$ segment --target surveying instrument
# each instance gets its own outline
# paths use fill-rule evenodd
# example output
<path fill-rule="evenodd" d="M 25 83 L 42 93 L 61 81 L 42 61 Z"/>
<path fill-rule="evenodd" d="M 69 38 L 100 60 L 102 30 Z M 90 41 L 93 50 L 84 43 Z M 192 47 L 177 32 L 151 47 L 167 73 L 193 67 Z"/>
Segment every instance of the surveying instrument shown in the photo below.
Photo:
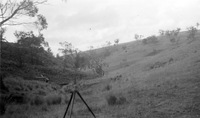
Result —
<path fill-rule="evenodd" d="M 93 116 L 95 118 L 96 118 L 95 114 L 94 114 L 83 98 L 77 89 L 77 82 L 76 84 L 77 75 L 74 80 L 74 84 L 73 87 L 74 85 L 73 89 L 75 89 L 70 92 L 71 94 L 71 96 L 68 104 L 65 112 L 63 118 L 65 118 L 66 115 L 69 109 L 71 103 L 70 115 L 69 113 L 70 118 L 71 118 L 73 110 L 74 103 L 76 94 L 78 94 L 78 95 L 86 106 Z M 81 75 L 78 77 L 81 78 Z"/>

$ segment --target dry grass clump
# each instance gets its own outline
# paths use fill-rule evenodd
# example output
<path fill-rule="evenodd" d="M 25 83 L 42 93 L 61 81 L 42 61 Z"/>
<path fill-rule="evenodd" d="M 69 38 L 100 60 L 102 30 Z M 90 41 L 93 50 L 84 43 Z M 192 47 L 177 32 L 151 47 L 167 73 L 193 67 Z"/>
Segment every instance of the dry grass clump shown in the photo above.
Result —
<path fill-rule="evenodd" d="M 47 93 L 59 90 L 60 89 L 58 85 L 54 84 L 51 84 L 43 82 L 32 80 L 24 80 L 23 78 L 17 77 L 8 77 L 6 78 L 5 79 L 5 83 L 9 90 L 16 93 L 16 92 L 18 93 L 23 92 L 27 93 L 26 92 L 30 93 L 31 92 L 38 92 L 39 90 L 39 95 L 45 95 Z"/>
<path fill-rule="evenodd" d="M 32 110 L 35 111 L 48 112 L 49 110 L 50 105 L 55 105 L 63 103 L 68 103 L 68 97 L 60 90 L 59 86 L 55 84 L 51 84 L 37 81 L 33 80 L 25 80 L 21 78 L 13 77 L 9 77 L 4 79 L 6 80 L 4 81 L 6 86 L 12 94 L 11 99 L 9 99 L 9 103 L 2 102 L 2 100 L 0 100 L 0 105 L 3 116 L 11 118 L 14 117 L 18 118 L 25 117 L 27 116 L 25 115 L 20 115 L 20 114 L 32 112 Z M 28 105 L 30 108 L 25 109 L 23 106 L 23 110 L 21 106 Z M 5 97 L 5 98 L 10 95 L 8 94 L 6 94 Z M 0 98 L 3 98 L 2 95 Z M 14 108 L 11 107 L 14 106 Z"/>
<path fill-rule="evenodd" d="M 45 112 L 49 111 L 48 107 L 45 103 L 41 108 L 41 110 Z"/>
<path fill-rule="evenodd" d="M 44 98 L 40 96 L 35 96 L 34 99 L 33 98 L 30 104 L 33 105 L 37 105 L 35 106 L 42 105 L 46 102 L 45 101 Z"/>
<path fill-rule="evenodd" d="M 64 104 L 68 104 L 69 100 L 68 96 L 67 95 L 63 95 L 62 98 L 62 100 Z"/>
<path fill-rule="evenodd" d="M 106 98 L 108 105 L 113 105 L 117 104 L 117 97 L 113 95 L 110 95 Z"/>
<path fill-rule="evenodd" d="M 21 105 L 17 105 L 11 104 L 13 105 L 8 105 L 7 108 L 5 116 L 4 114 L 5 118 L 22 118 L 26 116 L 25 112 L 31 109 L 29 105 L 27 104 Z"/>
<path fill-rule="evenodd" d="M 48 105 L 52 105 L 61 104 L 62 100 L 61 96 L 56 94 L 51 94 L 45 97 L 45 98 Z"/>
<path fill-rule="evenodd" d="M 108 91 L 112 89 L 112 86 L 108 84 L 108 86 L 107 84 L 103 90 L 104 91 Z"/>
<path fill-rule="evenodd" d="M 127 99 L 126 98 L 122 96 L 118 97 L 115 96 L 117 95 L 110 94 L 112 95 L 108 95 L 106 98 L 106 102 L 107 100 L 108 105 L 112 106 L 115 105 L 120 105 L 126 103 L 127 103 Z"/>

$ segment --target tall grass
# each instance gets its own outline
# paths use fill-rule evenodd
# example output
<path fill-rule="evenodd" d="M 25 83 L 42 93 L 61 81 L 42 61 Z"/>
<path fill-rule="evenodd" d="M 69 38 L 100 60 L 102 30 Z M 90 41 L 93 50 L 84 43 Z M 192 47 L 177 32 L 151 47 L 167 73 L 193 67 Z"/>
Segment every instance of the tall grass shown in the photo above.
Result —
<path fill-rule="evenodd" d="M 125 103 L 127 103 L 127 99 L 125 97 L 121 96 L 117 97 L 116 95 L 112 94 L 108 95 L 106 98 L 107 104 L 111 106 L 116 105 L 121 105 Z"/>

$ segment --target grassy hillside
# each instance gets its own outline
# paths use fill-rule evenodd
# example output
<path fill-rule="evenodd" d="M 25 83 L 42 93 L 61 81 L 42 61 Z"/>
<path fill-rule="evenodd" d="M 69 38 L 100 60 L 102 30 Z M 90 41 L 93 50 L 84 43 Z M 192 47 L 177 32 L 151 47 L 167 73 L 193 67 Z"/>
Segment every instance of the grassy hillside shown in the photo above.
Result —
<path fill-rule="evenodd" d="M 200 118 L 200 32 L 198 32 L 195 39 L 187 39 L 188 32 L 181 32 L 176 38 L 178 41 L 174 43 L 170 41 L 170 38 L 166 36 L 158 36 L 158 43 L 153 43 L 145 44 L 141 41 L 137 41 L 109 47 L 109 55 L 105 56 L 104 60 L 109 66 L 104 66 L 105 75 L 102 77 L 86 80 L 81 80 L 79 88 L 81 94 L 94 112 L 98 118 Z M 37 94 L 33 96 L 39 96 L 44 100 L 41 105 L 37 105 L 33 102 L 35 98 L 23 105 L 15 104 L 9 104 L 6 113 L 3 118 L 9 117 L 48 118 L 59 118 L 63 116 L 68 102 L 70 93 L 68 91 L 70 87 L 65 85 L 61 87 L 54 85 L 43 83 L 36 84 L 31 82 L 26 83 L 23 79 L 19 85 L 15 82 L 16 87 L 11 86 L 13 81 L 7 81 L 6 84 L 11 89 L 15 89 L 12 91 L 26 91 L 31 94 Z M 73 117 L 80 118 L 87 118 L 92 116 L 79 98 L 77 96 L 75 103 Z M 60 99 L 54 98 L 47 98 L 53 94 L 56 96 L 60 96 Z M 50 103 L 47 102 L 52 99 L 56 99 L 56 104 Z M 105 47 L 95 51 L 100 52 L 104 51 Z M 34 90 L 28 90 L 29 85 Z M 46 95 L 37 95 L 40 93 L 44 93 Z M 41 86 L 37 88 L 36 86 Z"/>

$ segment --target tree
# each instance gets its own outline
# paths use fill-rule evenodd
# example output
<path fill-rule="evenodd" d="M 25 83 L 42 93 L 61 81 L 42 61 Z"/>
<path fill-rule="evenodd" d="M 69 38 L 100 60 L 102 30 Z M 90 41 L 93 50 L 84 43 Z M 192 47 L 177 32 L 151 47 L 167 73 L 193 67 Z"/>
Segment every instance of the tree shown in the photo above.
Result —
<path fill-rule="evenodd" d="M 48 1 L 46 0 L 20 0 L 22 1 L 14 0 L 5 0 L 0 2 L 0 28 L 2 29 L 6 27 L 7 26 L 23 25 L 27 25 L 30 24 L 35 25 L 38 30 L 40 31 L 47 28 L 47 24 L 48 26 L 46 19 L 43 15 L 39 14 L 38 13 L 38 8 L 37 6 L 41 4 L 43 4 Z M 32 19 L 28 21 L 24 21 L 24 17 L 25 19 L 26 17 L 31 18 L 33 18 Z M 38 19 L 35 21 L 33 21 L 33 19 Z"/>
<path fill-rule="evenodd" d="M 180 32 L 181 28 L 177 28 L 174 32 L 174 36 L 178 36 L 178 35 Z"/>
<path fill-rule="evenodd" d="M 165 36 L 167 36 L 169 38 L 170 42 L 174 43 L 178 43 L 179 39 L 178 40 L 178 35 L 180 32 L 181 28 L 178 28 L 174 30 L 167 30 L 163 32 L 165 32 Z"/>
<path fill-rule="evenodd" d="M 142 42 L 144 45 L 149 44 L 157 44 L 159 42 L 157 37 L 155 35 L 151 35 L 153 36 L 150 36 L 142 40 Z"/>
<path fill-rule="evenodd" d="M 171 31 L 170 30 L 166 30 L 165 33 L 165 35 L 170 37 L 171 35 Z"/>
<path fill-rule="evenodd" d="M 119 42 L 119 39 L 115 39 L 114 42 L 116 46 Z"/>
<path fill-rule="evenodd" d="M 94 48 L 94 46 L 90 46 L 89 49 L 89 50 L 93 50 Z"/>
<path fill-rule="evenodd" d="M 48 47 L 47 50 L 48 54 L 51 54 L 49 55 L 53 56 L 53 53 L 50 47 Z"/>
<path fill-rule="evenodd" d="M 14 34 L 18 40 L 17 43 L 22 46 L 27 47 L 31 47 L 42 48 L 44 45 L 44 47 L 48 47 L 48 43 L 46 42 L 45 41 L 43 35 L 40 33 L 38 36 L 34 35 L 34 34 L 31 30 L 30 32 L 16 31 Z"/>
<path fill-rule="evenodd" d="M 102 59 L 96 55 L 90 55 L 89 62 L 89 68 L 93 70 L 93 72 L 99 75 L 99 76 L 103 76 L 104 74 L 103 66 L 107 65 L 105 64 L 107 63 L 104 63 Z"/>
<path fill-rule="evenodd" d="M 48 44 L 44 39 L 43 35 L 41 34 L 40 33 L 37 37 L 31 30 L 30 32 L 16 31 L 14 34 L 18 40 L 17 41 L 16 53 L 17 60 L 19 64 L 20 67 L 22 67 L 23 63 L 29 63 L 33 65 L 33 64 L 37 64 L 41 65 L 47 62 L 48 61 L 44 62 L 45 54 L 46 54 L 44 48 L 45 47 L 49 48 Z"/>
<path fill-rule="evenodd" d="M 187 38 L 191 40 L 194 40 L 195 38 L 195 36 L 198 30 L 196 30 L 198 29 L 193 26 L 189 27 L 187 29 L 189 33 Z"/>
<path fill-rule="evenodd" d="M 64 69 L 67 68 L 71 68 L 75 70 L 80 70 L 85 67 L 87 63 L 86 62 L 87 60 L 86 59 L 79 50 L 74 48 L 71 43 L 69 43 L 65 41 L 66 42 L 60 42 L 60 44 L 62 47 L 63 48 L 59 48 L 59 52 L 60 50 L 63 55 L 63 61 Z"/>
<path fill-rule="evenodd" d="M 5 38 L 3 36 L 6 30 L 5 28 L 0 27 L 0 41 L 5 41 Z"/>
<path fill-rule="evenodd" d="M 144 36 L 142 35 L 134 34 L 136 35 L 133 37 L 137 40 L 139 40 Z"/>
<path fill-rule="evenodd" d="M 200 24 L 197 22 L 196 24 L 197 30 Z"/>
<path fill-rule="evenodd" d="M 87 53 L 87 59 L 88 65 L 87 65 L 89 69 L 92 69 L 93 73 L 98 74 L 96 75 L 103 76 L 104 74 L 103 66 L 104 68 L 104 66 L 108 66 L 108 64 L 103 62 L 103 58 L 106 58 L 104 57 L 105 55 L 98 54 L 96 51 L 91 49 L 91 51 L 90 49 Z"/>
<path fill-rule="evenodd" d="M 111 44 L 111 42 L 110 41 L 106 41 L 106 46 L 110 46 Z"/>
<path fill-rule="evenodd" d="M 69 43 L 65 41 L 66 42 L 62 42 L 58 43 L 60 44 L 62 48 L 59 48 L 59 52 L 60 50 L 63 55 L 62 58 L 63 56 L 63 61 L 62 59 L 63 63 L 63 70 L 67 68 L 72 68 L 73 67 L 72 63 L 73 59 L 72 56 L 74 52 L 74 50 L 71 43 Z"/>
<path fill-rule="evenodd" d="M 135 34 L 134 38 L 137 40 L 139 40 L 139 35 L 137 34 Z"/>
<path fill-rule="evenodd" d="M 160 35 L 163 36 L 165 32 L 165 31 L 160 29 L 159 32 Z"/>

